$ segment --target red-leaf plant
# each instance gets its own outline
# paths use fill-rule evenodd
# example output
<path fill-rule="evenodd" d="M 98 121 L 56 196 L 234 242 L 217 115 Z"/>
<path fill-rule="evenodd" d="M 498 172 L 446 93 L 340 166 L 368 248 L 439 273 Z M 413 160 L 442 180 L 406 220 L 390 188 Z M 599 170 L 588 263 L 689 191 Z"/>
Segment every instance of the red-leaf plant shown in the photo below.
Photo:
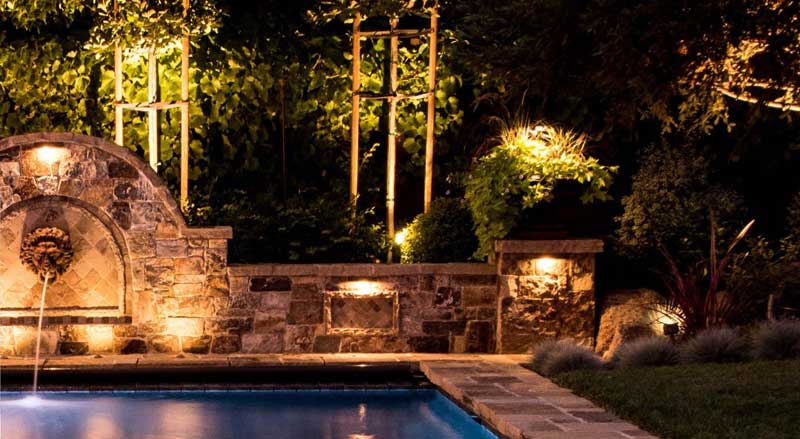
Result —
<path fill-rule="evenodd" d="M 682 271 L 665 246 L 659 244 L 659 251 L 666 260 L 668 271 L 663 274 L 664 282 L 669 294 L 667 307 L 678 320 L 685 334 L 689 335 L 707 327 L 730 324 L 740 313 L 742 305 L 731 292 L 721 289 L 721 281 L 725 272 L 729 269 L 733 251 L 751 229 L 756 220 L 751 220 L 740 232 L 731 243 L 724 254 L 718 257 L 717 249 L 716 223 L 712 214 L 711 218 L 710 257 L 702 260 Z"/>

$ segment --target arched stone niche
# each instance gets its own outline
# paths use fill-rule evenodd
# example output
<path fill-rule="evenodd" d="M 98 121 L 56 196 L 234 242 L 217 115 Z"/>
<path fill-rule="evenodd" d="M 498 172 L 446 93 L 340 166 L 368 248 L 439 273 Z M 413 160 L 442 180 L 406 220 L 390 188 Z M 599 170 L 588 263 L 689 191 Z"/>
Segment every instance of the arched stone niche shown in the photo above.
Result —
<path fill-rule="evenodd" d="M 56 227 L 66 232 L 70 237 L 73 251 L 73 262 L 63 276 L 49 285 L 45 303 L 46 314 L 77 313 L 87 316 L 123 315 L 125 311 L 125 299 L 130 276 L 122 255 L 128 253 L 119 245 L 124 243 L 118 231 L 111 228 L 110 219 L 104 218 L 102 213 L 76 200 L 57 196 L 42 196 L 14 204 L 0 213 L 0 252 L 0 315 L 16 316 L 37 315 L 43 286 L 42 281 L 22 264 L 19 254 L 24 237 L 36 229 L 44 227 Z"/>
<path fill-rule="evenodd" d="M 46 302 L 50 323 L 73 323 L 130 324 L 126 330 L 114 330 L 115 337 L 134 337 L 155 344 L 153 337 L 170 337 L 170 322 L 191 322 L 192 331 L 180 330 L 194 336 L 203 335 L 218 311 L 224 308 L 229 296 L 227 274 L 227 241 L 233 235 L 230 228 L 188 228 L 167 186 L 148 165 L 132 152 L 102 139 L 68 133 L 39 133 L 0 139 L 0 242 L 0 321 L 0 325 L 32 325 L 32 303 L 38 300 L 36 279 L 18 267 L 20 239 L 35 227 L 53 226 L 65 229 L 72 237 L 76 251 L 72 266 L 58 281 L 66 285 L 52 285 L 53 297 Z M 11 270 L 11 276 L 4 275 L 2 270 Z M 15 287 L 13 277 L 22 279 Z M 59 316 L 70 316 L 59 321 Z"/>

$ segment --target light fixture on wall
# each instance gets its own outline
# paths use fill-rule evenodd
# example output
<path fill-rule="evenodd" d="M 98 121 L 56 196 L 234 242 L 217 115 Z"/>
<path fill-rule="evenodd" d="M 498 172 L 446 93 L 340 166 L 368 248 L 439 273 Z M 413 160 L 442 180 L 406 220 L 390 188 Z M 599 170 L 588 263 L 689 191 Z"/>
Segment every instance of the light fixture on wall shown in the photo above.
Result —
<path fill-rule="evenodd" d="M 541 275 L 546 274 L 553 274 L 557 271 L 559 264 L 559 260 L 551 257 L 540 257 L 535 260 L 535 267 L 536 273 Z"/>
<path fill-rule="evenodd" d="M 36 156 L 39 161 L 47 165 L 50 167 L 55 164 L 62 160 L 66 156 L 66 151 L 62 148 L 55 147 L 51 146 L 41 146 L 36 151 Z"/>
<path fill-rule="evenodd" d="M 365 280 L 360 280 L 358 281 L 350 281 L 341 283 L 338 285 L 341 291 L 351 294 L 361 296 L 380 295 L 385 288 L 381 282 Z"/>

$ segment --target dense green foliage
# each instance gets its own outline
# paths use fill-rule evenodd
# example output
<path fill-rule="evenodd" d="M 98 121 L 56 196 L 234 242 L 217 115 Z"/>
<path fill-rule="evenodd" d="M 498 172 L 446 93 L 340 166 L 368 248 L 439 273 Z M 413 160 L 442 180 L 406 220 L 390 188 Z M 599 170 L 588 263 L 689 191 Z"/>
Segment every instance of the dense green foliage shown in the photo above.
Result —
<path fill-rule="evenodd" d="M 178 1 L 117 0 L 121 11 L 114 15 L 110 0 L 6 0 L 0 8 L 0 136 L 37 131 L 72 131 L 112 139 L 113 97 L 112 45 L 120 41 L 133 50 L 172 40 L 185 31 L 191 32 L 191 221 L 196 224 L 227 224 L 236 229 L 232 260 L 373 260 L 384 244 L 373 237 L 382 226 L 385 170 L 386 105 L 378 101 L 363 102 L 361 115 L 360 198 L 354 227 L 349 216 L 319 213 L 330 199 L 345 205 L 349 163 L 350 103 L 350 23 L 356 10 L 368 17 L 364 29 L 385 28 L 388 17 L 404 15 L 400 26 L 425 28 L 426 18 L 415 17 L 432 1 L 378 0 L 301 0 L 295 1 L 193 0 L 189 16 L 184 18 Z M 472 198 L 487 201 L 476 221 L 484 255 L 492 239 L 532 224 L 519 220 L 519 211 L 550 197 L 555 182 L 584 179 L 589 194 L 597 198 L 624 193 L 633 158 L 642 145 L 660 142 L 664 131 L 700 133 L 721 156 L 745 156 L 748 150 L 773 152 L 769 167 L 739 173 L 757 185 L 770 176 L 790 173 L 800 145 L 797 126 L 784 113 L 724 97 L 717 88 L 724 84 L 737 93 L 748 80 L 756 79 L 774 89 L 797 89 L 797 3 L 793 2 L 718 1 L 676 6 L 669 0 L 655 0 L 631 4 L 615 0 L 570 1 L 536 0 L 442 0 L 436 94 L 436 149 L 433 193 L 459 196 L 473 165 L 472 181 L 485 180 L 491 188 Z M 520 159 L 496 149 L 479 161 L 495 143 L 491 121 L 517 111 L 586 133 L 591 156 L 583 167 L 551 160 L 541 168 L 526 162 L 522 180 L 506 166 L 520 166 Z M 400 105 L 398 125 L 398 217 L 401 224 L 420 213 L 425 123 L 425 101 L 411 101 Z M 400 42 L 400 93 L 425 92 L 428 40 L 424 37 Z M 176 190 L 178 173 L 179 111 L 170 109 L 161 120 L 160 175 Z M 362 81 L 364 92 L 386 92 L 387 44 L 383 40 L 362 41 Z M 126 51 L 123 88 L 126 101 L 146 101 L 146 63 L 140 51 Z M 175 45 L 159 52 L 162 100 L 179 99 L 179 58 Z M 125 146 L 143 155 L 147 153 L 145 114 L 126 111 Z M 598 163 L 623 165 L 618 182 L 608 193 L 609 176 Z M 741 56 L 742 42 L 759 41 L 766 47 L 755 56 Z M 291 243 L 293 249 L 309 247 L 309 252 L 264 245 L 265 241 Z M 364 251 L 333 243 L 347 240 Z M 493 161 L 499 173 L 491 175 L 485 172 Z M 334 235 L 316 236 L 308 230 L 326 231 Z M 795 184 L 791 176 L 773 180 Z M 526 177 L 543 178 L 534 185 Z"/>
<path fill-rule="evenodd" d="M 189 219 L 198 224 L 228 224 L 238 231 L 232 246 L 233 260 L 283 260 L 319 260 L 317 237 L 291 225 L 296 222 L 281 215 L 304 216 L 298 222 L 315 222 L 314 229 L 333 232 L 332 240 L 358 240 L 351 232 L 350 215 L 317 215 L 314 206 L 302 215 L 297 212 L 298 206 L 325 204 L 326 200 L 343 201 L 349 163 L 350 73 L 349 10 L 332 13 L 328 5 L 305 1 L 295 5 L 267 4 L 244 6 L 235 1 L 194 2 L 190 16 L 183 20 L 179 2 L 149 2 L 131 0 L 119 2 L 120 12 L 115 16 L 108 0 L 89 7 L 83 2 L 38 2 L 25 8 L 7 1 L 0 10 L 0 69 L 0 136 L 37 131 L 70 131 L 111 138 L 113 126 L 113 44 L 121 41 L 126 49 L 123 88 L 126 102 L 147 101 L 147 63 L 140 48 L 173 40 L 185 30 L 192 32 L 190 181 L 193 211 Z M 373 100 L 362 105 L 361 207 L 380 206 L 383 173 L 381 144 L 385 141 L 385 106 Z M 425 103 L 419 100 L 400 104 L 398 122 L 399 182 L 421 178 L 425 133 Z M 452 33 L 444 28 L 440 36 L 440 64 L 436 97 L 436 134 L 444 138 L 460 124 L 463 113 L 458 96 L 461 80 L 448 68 Z M 425 91 L 427 41 L 422 39 L 400 47 L 401 94 Z M 174 190 L 178 183 L 179 112 L 170 110 L 161 119 L 161 145 L 159 173 Z M 362 82 L 365 91 L 382 92 L 387 48 L 383 39 L 364 44 L 362 56 Z M 160 99 L 173 100 L 180 98 L 180 58 L 178 48 L 171 44 L 159 52 Z M 125 146 L 144 156 L 148 151 L 145 113 L 125 112 Z M 369 238 L 370 251 L 353 252 L 334 246 L 328 257 L 372 261 L 383 247 Z M 262 242 L 266 235 L 274 242 L 287 241 L 310 250 L 298 252 L 276 246 L 254 247 L 253 242 Z M 383 228 L 376 215 L 357 215 L 369 230 Z M 281 116 L 285 119 L 286 173 L 282 169 Z M 231 205 L 253 214 L 232 215 Z M 447 155 L 447 140 L 440 140 L 439 151 Z M 264 22 L 250 21 L 252 8 Z"/>
<path fill-rule="evenodd" d="M 797 90 L 800 83 L 800 40 L 796 23 L 800 13 L 800 4 L 784 0 L 735 0 L 675 3 L 671 0 L 626 1 L 622 0 L 466 0 L 452 4 L 465 25 L 459 27 L 459 57 L 487 86 L 483 98 L 516 104 L 525 99 L 534 116 L 557 120 L 579 129 L 617 137 L 625 132 L 636 132 L 644 119 L 657 120 L 663 129 L 708 131 L 721 122 L 731 122 L 729 109 L 736 102 L 718 92 L 725 86 L 737 93 L 747 90 L 753 83 L 764 84 L 774 93 L 755 94 L 760 98 L 776 98 L 774 91 L 786 88 Z M 753 44 L 760 49 L 747 51 Z"/>
<path fill-rule="evenodd" d="M 788 237 L 778 245 L 761 236 L 750 236 L 743 242 L 735 238 L 743 229 L 748 213 L 741 196 L 712 171 L 712 160 L 691 148 L 651 147 L 643 152 L 639 171 L 634 175 L 631 194 L 622 198 L 623 213 L 619 218 L 617 241 L 620 250 L 632 259 L 649 264 L 659 273 L 672 304 L 680 309 L 685 329 L 690 333 L 710 325 L 741 323 L 765 316 L 768 294 L 780 295 L 798 282 L 799 271 L 793 265 L 799 255 Z"/>
<path fill-rule="evenodd" d="M 453 198 L 440 198 L 432 201 L 428 212 L 419 215 L 407 226 L 407 234 L 401 246 L 401 260 L 405 263 L 436 262 L 464 262 L 470 260 L 477 247 L 478 243 L 474 233 L 471 213 L 462 200 Z"/>
<path fill-rule="evenodd" d="M 598 160 L 584 154 L 585 138 L 569 131 L 547 126 L 529 126 L 524 123 L 506 130 L 500 144 L 480 160 L 467 178 L 465 196 L 476 224 L 476 231 L 480 244 L 477 256 L 484 257 L 493 253 L 494 241 L 505 237 L 516 224 L 523 210 L 552 198 L 555 185 L 560 181 L 575 181 L 586 186 L 582 201 L 605 200 L 609 198 L 608 191 L 615 168 L 601 165 Z"/>
<path fill-rule="evenodd" d="M 796 437 L 797 427 L 795 420 L 800 416 L 800 382 L 797 378 L 798 361 L 781 362 L 758 362 L 724 365 L 714 364 L 675 366 L 669 367 L 618 369 L 606 372 L 579 371 L 558 376 L 555 380 L 557 384 L 570 388 L 577 394 L 589 399 L 661 438 L 668 439 L 690 438 L 717 439 L 744 439 L 755 438 L 788 439 Z"/>
<path fill-rule="evenodd" d="M 744 226 L 746 219 L 743 203 L 740 195 L 715 179 L 710 161 L 691 147 L 662 147 L 649 147 L 642 152 L 639 171 L 634 175 L 631 194 L 622 198 L 623 213 L 619 218 L 618 242 L 622 250 L 634 257 L 666 252 L 683 268 L 708 254 L 709 238 L 713 221 L 717 238 L 723 241 L 730 240 Z"/>

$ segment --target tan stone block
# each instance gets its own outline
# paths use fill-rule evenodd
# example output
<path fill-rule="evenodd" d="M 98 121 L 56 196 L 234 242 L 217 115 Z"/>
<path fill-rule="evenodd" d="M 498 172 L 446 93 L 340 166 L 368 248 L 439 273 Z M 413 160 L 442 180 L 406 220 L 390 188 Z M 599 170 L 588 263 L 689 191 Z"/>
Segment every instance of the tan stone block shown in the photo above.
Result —
<path fill-rule="evenodd" d="M 174 284 L 172 288 L 174 296 L 194 296 L 201 295 L 204 290 L 202 283 L 188 283 L 186 284 Z"/>
<path fill-rule="evenodd" d="M 463 287 L 462 294 L 462 304 L 465 306 L 491 306 L 496 304 L 497 292 L 497 288 L 493 286 L 491 287 Z"/>
<path fill-rule="evenodd" d="M 170 335 L 185 336 L 199 336 L 203 335 L 204 329 L 204 322 L 202 318 L 180 317 L 168 317 L 166 323 L 166 333 Z"/>
<path fill-rule="evenodd" d="M 208 242 L 208 248 L 223 249 L 227 249 L 228 245 L 228 241 L 225 239 L 210 239 Z"/>
<path fill-rule="evenodd" d="M 286 326 L 286 312 L 280 309 L 272 309 L 265 311 L 257 311 L 255 315 L 254 324 L 253 322 L 254 333 L 262 334 L 265 333 L 280 332 L 284 331 Z"/>
<path fill-rule="evenodd" d="M 203 273 L 198 275 L 175 275 L 175 284 L 198 283 L 202 283 L 206 281 L 206 277 Z"/>
<path fill-rule="evenodd" d="M 590 291 L 594 289 L 593 274 L 589 273 L 578 276 L 573 277 L 571 280 L 571 289 L 576 292 L 583 291 Z"/>
<path fill-rule="evenodd" d="M 156 243 L 152 230 L 131 230 L 126 234 L 128 239 L 128 249 L 132 259 L 150 258 L 156 256 Z"/>
<path fill-rule="evenodd" d="M 33 326 L 14 326 L 13 332 L 14 340 L 14 346 L 15 354 L 19 356 L 31 356 L 35 354 L 36 344 L 37 328 Z M 44 354 L 55 354 L 57 347 L 59 335 L 58 331 L 50 329 L 43 329 L 41 336 L 40 352 Z"/>
<path fill-rule="evenodd" d="M 147 322 L 157 319 L 158 315 L 158 304 L 156 295 L 151 290 L 146 290 L 133 294 L 133 305 L 134 311 L 133 316 L 133 323 L 137 324 L 141 322 Z"/>
<path fill-rule="evenodd" d="M 203 258 L 197 257 L 191 257 L 189 258 L 179 258 L 175 260 L 175 270 L 176 274 L 181 275 L 188 275 L 205 274 L 205 263 Z"/>
<path fill-rule="evenodd" d="M 241 293 L 249 291 L 249 278 L 245 276 L 232 276 L 229 278 L 230 284 L 230 291 L 233 293 Z"/>
<path fill-rule="evenodd" d="M 180 236 L 178 228 L 173 224 L 164 222 L 160 222 L 156 227 L 155 238 L 161 240 L 177 239 Z"/>
<path fill-rule="evenodd" d="M 183 258 L 187 256 L 187 252 L 188 246 L 186 240 L 182 239 L 177 239 L 173 240 L 156 240 L 156 255 L 160 258 Z"/>

